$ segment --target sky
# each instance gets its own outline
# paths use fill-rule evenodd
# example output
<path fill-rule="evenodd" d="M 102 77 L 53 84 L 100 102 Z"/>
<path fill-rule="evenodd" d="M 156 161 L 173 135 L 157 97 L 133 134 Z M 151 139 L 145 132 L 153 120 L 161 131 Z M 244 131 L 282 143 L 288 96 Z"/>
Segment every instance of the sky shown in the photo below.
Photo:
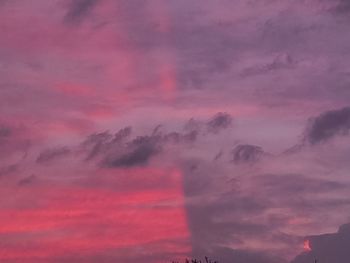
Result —
<path fill-rule="evenodd" d="M 208 256 L 222 263 L 310 263 L 317 259 L 322 263 L 346 262 L 350 257 L 350 161 L 350 33 L 350 0 L 42 0 L 0 0 L 0 261 L 7 263 L 152 262 L 156 263 Z"/>

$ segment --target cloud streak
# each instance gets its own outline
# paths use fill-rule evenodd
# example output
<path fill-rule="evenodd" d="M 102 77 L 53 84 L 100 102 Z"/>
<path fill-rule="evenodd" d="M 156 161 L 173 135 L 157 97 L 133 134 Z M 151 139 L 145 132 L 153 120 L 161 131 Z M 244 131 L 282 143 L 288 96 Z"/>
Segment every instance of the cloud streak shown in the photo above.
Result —
<path fill-rule="evenodd" d="M 306 133 L 306 137 L 308 141 L 312 144 L 317 144 L 328 140 L 338 135 L 347 135 L 350 129 L 350 108 L 348 107 L 338 109 L 336 110 L 328 111 L 313 119 Z"/>

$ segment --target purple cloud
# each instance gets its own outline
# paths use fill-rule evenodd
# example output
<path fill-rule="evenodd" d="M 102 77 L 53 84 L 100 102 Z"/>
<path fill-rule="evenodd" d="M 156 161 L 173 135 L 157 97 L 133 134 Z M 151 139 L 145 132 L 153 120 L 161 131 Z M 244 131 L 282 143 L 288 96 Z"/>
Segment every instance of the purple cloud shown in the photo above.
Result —
<path fill-rule="evenodd" d="M 346 107 L 336 110 L 328 111 L 311 120 L 308 130 L 306 132 L 306 138 L 311 144 L 315 144 L 323 142 L 328 140 L 337 135 L 345 135 L 349 133 L 350 127 L 350 107 Z"/>

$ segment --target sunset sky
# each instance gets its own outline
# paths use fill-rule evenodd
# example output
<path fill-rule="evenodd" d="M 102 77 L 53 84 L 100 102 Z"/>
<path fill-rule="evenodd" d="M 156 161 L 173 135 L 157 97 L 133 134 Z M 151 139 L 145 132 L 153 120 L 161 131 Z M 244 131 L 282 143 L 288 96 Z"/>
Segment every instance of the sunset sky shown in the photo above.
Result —
<path fill-rule="evenodd" d="M 11 263 L 162 263 L 206 255 L 223 263 L 313 263 L 316 258 L 322 263 L 345 263 L 350 259 L 350 0 L 0 0 L 0 262 Z"/>

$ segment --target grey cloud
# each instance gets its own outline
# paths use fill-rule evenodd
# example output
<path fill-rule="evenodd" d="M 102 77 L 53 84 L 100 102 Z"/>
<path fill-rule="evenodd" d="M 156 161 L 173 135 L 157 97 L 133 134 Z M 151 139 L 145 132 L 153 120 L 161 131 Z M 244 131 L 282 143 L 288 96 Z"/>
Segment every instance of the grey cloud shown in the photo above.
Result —
<path fill-rule="evenodd" d="M 76 0 L 72 1 L 68 11 L 67 12 L 63 20 L 67 23 L 76 23 L 81 21 L 94 7 L 99 1 L 100 0 Z"/>
<path fill-rule="evenodd" d="M 180 142 L 188 143 L 193 142 L 197 139 L 198 133 L 196 130 L 192 131 L 182 134 L 178 132 L 171 132 L 167 134 L 165 134 L 163 138 L 165 142 L 182 143 Z"/>
<path fill-rule="evenodd" d="M 213 161 L 218 161 L 223 155 L 223 151 L 222 150 L 220 151 L 214 156 Z"/>
<path fill-rule="evenodd" d="M 263 150 L 262 147 L 253 145 L 245 144 L 244 145 L 240 144 L 242 145 L 237 145 L 233 150 L 232 152 L 233 156 L 233 161 L 236 163 L 252 163 L 257 161 L 261 159 L 266 154 Z"/>
<path fill-rule="evenodd" d="M 318 179 L 311 178 L 301 174 L 263 174 L 265 175 L 260 175 L 255 178 L 255 182 L 259 185 L 260 190 L 263 192 L 265 191 L 271 195 L 275 194 L 281 197 L 284 196 L 288 197 L 292 194 L 296 195 L 298 194 L 315 193 L 333 191 L 338 191 L 349 186 L 339 182 L 330 180 Z"/>
<path fill-rule="evenodd" d="M 59 158 L 69 155 L 71 152 L 71 150 L 67 147 L 58 147 L 56 148 L 48 149 L 40 153 L 36 161 L 38 163 L 45 163 L 53 160 Z"/>
<path fill-rule="evenodd" d="M 350 240 L 350 224 L 345 224 L 340 227 L 337 233 L 317 235 L 313 236 L 306 237 L 310 242 L 310 246 L 312 251 L 303 253 L 297 256 L 291 263 L 307 263 L 312 262 L 316 259 L 321 263 L 340 263 L 345 261 L 350 258 L 350 252 L 349 248 Z"/>
<path fill-rule="evenodd" d="M 336 7 L 332 9 L 333 13 L 341 15 L 349 14 L 350 12 L 350 1 L 348 0 L 339 0 L 339 3 L 335 6 Z"/>
<path fill-rule="evenodd" d="M 32 183 L 38 178 L 33 174 L 31 175 L 20 180 L 19 180 L 17 184 L 19 185 L 17 186 L 24 186 Z"/>
<path fill-rule="evenodd" d="M 82 150 L 87 153 L 86 160 L 90 160 L 96 157 L 97 155 L 106 150 L 106 148 L 110 143 L 110 141 L 113 137 L 110 133 L 106 131 L 107 132 L 95 133 L 90 135 L 81 145 Z"/>
<path fill-rule="evenodd" d="M 200 135 L 206 136 L 212 134 L 217 134 L 221 131 L 226 129 L 232 126 L 233 118 L 229 113 L 223 112 L 218 112 L 207 121 L 199 120 L 192 118 L 190 119 L 184 124 L 183 129 L 184 131 L 183 136 L 187 138 L 187 139 L 192 138 L 193 141 Z"/>
<path fill-rule="evenodd" d="M 255 75 L 264 74 L 278 70 L 286 69 L 290 69 L 294 68 L 296 62 L 293 59 L 289 54 L 279 54 L 270 62 L 246 68 L 241 72 L 241 76 L 246 77 L 250 77 Z"/>
<path fill-rule="evenodd" d="M 14 165 L 9 165 L 4 167 L 0 167 L 0 176 L 6 175 L 14 172 L 18 169 L 18 164 L 12 164 Z"/>
<path fill-rule="evenodd" d="M 23 152 L 24 157 L 25 156 L 27 151 L 30 147 L 33 139 L 31 138 L 30 134 L 26 128 L 22 126 L 13 126 L 4 124 L 0 124 L 0 143 L 1 145 L 0 156 L 9 156 L 13 153 L 18 152 Z"/>
<path fill-rule="evenodd" d="M 183 144 L 195 142 L 200 132 L 200 127 L 194 127 L 190 128 L 190 127 L 184 129 L 184 132 L 175 132 L 177 131 L 171 132 L 162 132 L 162 125 L 157 125 L 154 129 L 152 133 L 152 136 L 158 136 L 160 141 L 163 143 L 169 143 L 178 144 L 185 143 Z"/>
<path fill-rule="evenodd" d="M 262 174 L 249 178 L 254 185 L 254 189 L 259 189 L 259 191 L 250 193 L 265 201 L 271 208 L 278 207 L 283 207 L 294 213 L 287 216 L 291 218 L 296 215 L 299 215 L 303 217 L 312 218 L 314 224 L 318 223 L 322 224 L 322 217 L 336 217 L 335 213 L 339 213 L 338 217 L 342 216 L 340 211 L 348 211 L 350 203 L 348 196 L 349 190 L 349 183 L 340 182 L 335 179 L 331 180 L 315 178 L 300 174 Z"/>
<path fill-rule="evenodd" d="M 102 166 L 111 167 L 129 167 L 141 165 L 146 165 L 151 158 L 161 152 L 165 145 L 174 144 L 172 145 L 190 144 L 196 141 L 198 134 L 198 130 L 193 130 L 182 132 L 163 132 L 161 124 L 155 127 L 150 135 L 139 136 L 133 139 L 128 139 L 132 131 L 131 127 L 123 128 L 113 135 L 109 132 L 96 133 L 89 136 L 80 146 L 80 151 L 86 153 L 86 161 L 96 158 L 100 158 Z"/>
<path fill-rule="evenodd" d="M 282 155 L 290 155 L 299 153 L 303 148 L 305 146 L 304 143 L 298 143 L 288 148 L 282 152 Z"/>
<path fill-rule="evenodd" d="M 147 164 L 151 157 L 155 155 L 161 151 L 161 147 L 159 141 L 159 136 L 140 136 L 135 139 L 131 142 L 127 144 L 126 151 L 120 154 L 111 154 L 107 156 L 103 164 L 108 167 L 129 167 Z"/>
<path fill-rule="evenodd" d="M 348 205 L 349 202 L 344 203 L 344 199 L 330 199 L 329 197 L 325 199 L 319 196 L 313 194 L 323 193 L 326 197 L 330 193 L 336 193 L 349 188 L 349 185 L 337 181 L 314 178 L 301 174 L 285 173 L 287 174 L 261 174 L 253 177 L 254 184 L 259 190 L 259 195 L 269 200 L 273 200 L 287 206 L 292 206 L 296 208 L 308 208 L 314 207 L 314 210 L 327 208 L 331 205 L 336 206 Z M 305 195 L 309 195 L 307 199 L 304 199 Z"/>
<path fill-rule="evenodd" d="M 222 130 L 228 128 L 232 125 L 232 117 L 230 114 L 223 112 L 219 112 L 210 120 L 207 123 L 207 127 L 208 131 L 213 133 L 217 133 Z"/>
<path fill-rule="evenodd" d="M 6 137 L 10 136 L 12 132 L 11 128 L 8 128 L 10 127 L 0 125 L 0 139 Z"/>
<path fill-rule="evenodd" d="M 306 130 L 305 135 L 305 139 L 313 145 L 326 141 L 337 135 L 345 135 L 349 133 L 350 127 L 350 107 L 345 107 L 340 109 L 328 111 L 311 120 L 309 126 Z"/>
<path fill-rule="evenodd" d="M 187 121 L 184 125 L 184 130 L 188 132 L 197 131 L 199 132 L 202 128 L 202 124 L 203 125 L 200 121 L 196 120 L 193 118 L 191 118 L 191 119 Z"/>
<path fill-rule="evenodd" d="M 118 142 L 130 136 L 132 132 L 132 127 L 128 126 L 126 127 L 121 129 L 116 133 L 115 134 L 113 140 L 113 142 Z"/>
<path fill-rule="evenodd" d="M 107 131 L 99 133 L 95 133 L 88 136 L 86 140 L 81 144 L 81 148 L 86 152 L 88 153 L 86 159 L 86 160 L 90 160 L 98 156 L 99 154 L 108 152 L 110 149 L 119 145 L 127 138 L 131 135 L 133 129 L 129 126 L 121 129 L 113 135 L 109 132 Z"/>

